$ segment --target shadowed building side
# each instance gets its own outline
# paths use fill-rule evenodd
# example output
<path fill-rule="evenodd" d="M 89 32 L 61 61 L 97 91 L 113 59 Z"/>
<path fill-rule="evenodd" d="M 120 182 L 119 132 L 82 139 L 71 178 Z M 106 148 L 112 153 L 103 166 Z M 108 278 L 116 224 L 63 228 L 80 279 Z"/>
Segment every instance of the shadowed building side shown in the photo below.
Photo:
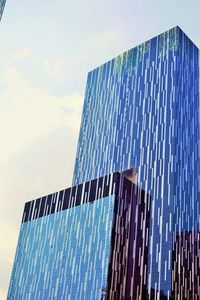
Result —
<path fill-rule="evenodd" d="M 126 177 L 122 175 L 120 179 L 119 192 L 116 200 L 115 215 L 113 231 L 113 237 L 111 245 L 111 254 L 108 278 L 108 294 L 106 299 L 115 300 L 119 299 L 134 300 L 144 299 L 145 291 L 147 287 L 148 254 L 149 240 L 150 204 L 150 196 L 133 183 Z M 126 172 L 122 172 L 122 174 L 127 174 Z"/>
<path fill-rule="evenodd" d="M 174 235 L 174 241 L 172 269 L 173 278 L 172 283 L 172 294 L 175 300 L 182 299 L 182 300 L 193 299 L 200 299 L 200 232 L 196 232 L 192 231 L 188 232 L 186 231 L 179 234 L 178 233 Z"/>

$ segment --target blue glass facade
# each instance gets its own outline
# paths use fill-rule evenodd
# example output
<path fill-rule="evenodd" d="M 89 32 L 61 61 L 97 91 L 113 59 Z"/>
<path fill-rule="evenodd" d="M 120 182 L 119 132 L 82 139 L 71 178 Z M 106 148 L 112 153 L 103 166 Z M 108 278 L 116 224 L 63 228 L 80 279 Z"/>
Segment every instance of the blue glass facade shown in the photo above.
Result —
<path fill-rule="evenodd" d="M 1 20 L 3 12 L 5 6 L 6 0 L 0 0 L 0 20 Z"/>
<path fill-rule="evenodd" d="M 90 299 L 92 300 L 101 298 L 102 288 L 107 286 L 108 266 L 110 251 L 111 233 L 113 218 L 114 200 L 114 196 L 108 196 L 98 200 L 83 204 L 75 207 L 26 222 L 21 225 L 20 235 L 9 290 L 8 299 L 20 300 L 23 299 Z"/>
<path fill-rule="evenodd" d="M 199 50 L 183 32 L 180 28 L 176 27 L 130 50 L 92 71 L 88 75 L 83 113 L 73 179 L 73 184 L 77 184 L 86 180 L 124 169 L 133 168 L 137 169 L 137 184 L 151 196 L 152 203 L 148 259 L 148 292 L 158 299 L 172 296 L 174 292 L 174 276 L 178 277 L 180 282 L 184 276 L 189 276 L 183 273 L 174 275 L 183 266 L 180 260 L 180 253 L 176 251 L 177 235 L 182 239 L 189 234 L 195 239 L 199 239 L 200 191 L 200 170 L 199 99 Z M 182 284 L 176 292 L 175 299 L 183 299 L 188 292 L 193 298 L 200 297 L 200 290 L 195 293 L 194 284 L 195 278 L 199 277 L 200 267 L 198 258 L 193 257 L 193 267 L 190 271 L 190 283 L 186 286 Z M 183 239 L 179 244 L 185 244 Z M 174 265 L 178 264 L 178 270 Z"/>

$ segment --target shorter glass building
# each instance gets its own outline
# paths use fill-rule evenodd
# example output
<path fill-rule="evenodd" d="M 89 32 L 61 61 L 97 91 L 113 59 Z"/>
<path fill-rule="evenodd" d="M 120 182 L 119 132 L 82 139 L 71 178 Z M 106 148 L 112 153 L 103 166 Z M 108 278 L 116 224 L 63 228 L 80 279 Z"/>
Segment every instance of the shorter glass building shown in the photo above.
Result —
<path fill-rule="evenodd" d="M 145 294 L 148 256 L 148 243 L 150 199 L 146 194 L 133 183 L 132 170 L 120 173 L 114 173 L 40 198 L 26 203 L 24 210 L 16 254 L 8 294 L 8 299 L 22 300 L 27 299 L 92 299 L 137 299 Z"/>

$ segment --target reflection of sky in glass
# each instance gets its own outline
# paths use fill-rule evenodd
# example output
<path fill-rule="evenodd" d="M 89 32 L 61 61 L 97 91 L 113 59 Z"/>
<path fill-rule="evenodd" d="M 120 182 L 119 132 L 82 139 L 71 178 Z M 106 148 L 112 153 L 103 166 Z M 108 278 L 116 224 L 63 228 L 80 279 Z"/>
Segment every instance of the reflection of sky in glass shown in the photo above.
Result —
<path fill-rule="evenodd" d="M 114 201 L 114 196 L 110 196 L 88 203 L 32 221 L 22 224 L 16 257 L 15 260 L 18 261 L 17 268 L 13 270 L 14 274 L 11 284 L 11 292 L 8 297 L 8 299 L 40 299 L 100 299 L 101 291 L 101 287 L 106 287 L 107 281 L 108 260 L 110 252 L 110 244 L 113 215 Z"/>

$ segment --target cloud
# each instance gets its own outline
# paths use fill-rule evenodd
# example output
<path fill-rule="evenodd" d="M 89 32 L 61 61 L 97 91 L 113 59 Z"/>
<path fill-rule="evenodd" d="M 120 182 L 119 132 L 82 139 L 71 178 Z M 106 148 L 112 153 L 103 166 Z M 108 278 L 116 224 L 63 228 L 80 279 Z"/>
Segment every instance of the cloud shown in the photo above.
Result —
<path fill-rule="evenodd" d="M 95 49 L 101 48 L 103 49 L 108 48 L 117 42 L 118 42 L 118 37 L 116 33 L 117 32 L 111 31 L 107 31 L 97 34 L 91 34 L 88 38 L 87 43 L 86 41 L 86 46 L 89 47 L 93 46 L 94 48 Z"/>
<path fill-rule="evenodd" d="M 0 85 L 2 88 L 0 91 L 0 133 L 1 139 L 0 172 L 1 181 L 0 182 L 1 205 L 0 216 L 0 255 L 1 259 L 0 290 L 0 299 L 6 299 L 6 295 L 11 272 L 19 229 L 24 203 L 34 198 L 63 188 L 71 184 L 71 176 L 75 157 L 77 138 L 79 128 L 83 97 L 77 92 L 61 97 L 56 97 L 46 90 L 35 87 L 27 80 L 19 70 L 10 65 L 6 65 L 0 77 Z"/>
<path fill-rule="evenodd" d="M 84 54 L 85 52 L 84 57 L 86 56 L 88 60 L 96 56 L 95 55 L 95 54 L 99 56 L 106 55 L 113 49 L 117 48 L 120 40 L 120 37 L 118 33 L 113 30 L 109 30 L 96 34 L 97 33 L 90 34 L 86 40 L 82 45 L 82 51 Z"/>
<path fill-rule="evenodd" d="M 0 78 L 0 84 L 4 87 L 4 92 L 0 94 L 0 134 L 3 144 L 1 150 L 0 164 L 10 159 L 10 156 L 14 155 L 25 147 L 37 142 L 52 131 L 63 126 L 66 126 L 72 128 L 76 127 L 78 131 L 83 97 L 78 92 L 62 97 L 56 97 L 50 94 L 48 91 L 39 89 L 32 87 L 29 83 L 18 70 L 10 66 L 6 66 L 2 75 Z"/>
<path fill-rule="evenodd" d="M 13 55 L 14 61 L 24 60 L 24 59 L 26 60 L 31 58 L 32 56 L 32 50 L 29 48 L 25 48 L 27 47 L 23 48 L 19 50 Z"/>
<path fill-rule="evenodd" d="M 43 68 L 50 74 L 54 76 L 59 79 L 63 79 L 64 77 L 64 75 L 62 71 L 63 61 L 61 60 L 52 60 L 45 58 L 42 63 Z"/>

